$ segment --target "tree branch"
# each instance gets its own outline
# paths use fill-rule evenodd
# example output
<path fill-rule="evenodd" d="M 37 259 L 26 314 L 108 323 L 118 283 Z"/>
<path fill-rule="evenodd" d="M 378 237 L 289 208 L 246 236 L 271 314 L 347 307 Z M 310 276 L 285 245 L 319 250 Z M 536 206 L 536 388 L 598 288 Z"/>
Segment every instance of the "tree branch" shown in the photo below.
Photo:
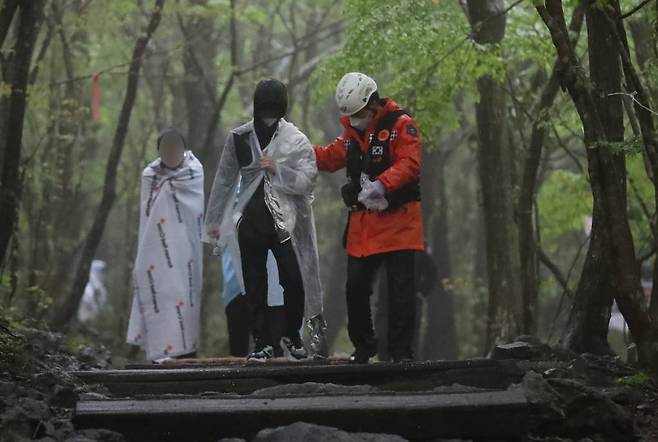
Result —
<path fill-rule="evenodd" d="M 156 0 L 151 15 L 149 23 L 142 36 L 137 39 L 133 50 L 125 96 L 119 115 L 111 150 L 107 162 L 102 196 L 91 227 L 85 239 L 80 259 L 71 288 L 67 296 L 61 296 L 57 298 L 51 321 L 51 326 L 59 328 L 64 327 L 75 314 L 87 282 L 91 263 L 102 237 L 105 225 L 116 197 L 116 175 L 124 146 L 132 111 L 136 97 L 143 55 L 152 36 L 159 25 L 163 6 L 165 0 Z"/>

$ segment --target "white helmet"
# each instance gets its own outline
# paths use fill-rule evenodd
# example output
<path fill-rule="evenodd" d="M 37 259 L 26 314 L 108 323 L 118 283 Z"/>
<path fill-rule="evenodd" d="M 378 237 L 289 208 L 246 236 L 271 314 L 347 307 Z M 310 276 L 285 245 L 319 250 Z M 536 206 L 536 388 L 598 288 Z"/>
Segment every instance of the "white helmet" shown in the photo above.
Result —
<path fill-rule="evenodd" d="M 344 115 L 352 115 L 364 108 L 367 104 L 372 94 L 377 91 L 377 85 L 375 81 L 365 74 L 355 72 L 345 74 L 339 82 L 336 89 L 336 101 L 340 112 Z"/>

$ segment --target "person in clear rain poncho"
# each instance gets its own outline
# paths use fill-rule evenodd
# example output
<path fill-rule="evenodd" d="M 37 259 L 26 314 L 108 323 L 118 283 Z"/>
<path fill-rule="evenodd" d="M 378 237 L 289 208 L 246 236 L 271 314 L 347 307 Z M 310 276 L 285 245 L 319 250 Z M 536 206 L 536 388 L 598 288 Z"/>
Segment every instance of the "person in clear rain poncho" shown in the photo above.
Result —
<path fill-rule="evenodd" d="M 245 291 L 250 307 L 255 349 L 247 358 L 247 362 L 264 362 L 272 357 L 275 343 L 265 327 L 268 288 L 266 262 L 270 249 L 276 259 L 281 286 L 284 290 L 284 302 L 286 317 L 285 334 L 280 343 L 292 360 L 306 359 L 307 353 L 299 333 L 305 316 L 311 332 L 311 346 L 314 351 L 320 348 L 325 322 L 321 319 L 322 303 L 316 235 L 312 207 L 313 189 L 317 173 L 315 156 L 310 142 L 302 132 L 283 118 L 287 110 L 287 90 L 284 84 L 274 79 L 260 81 L 254 93 L 254 120 L 232 130 L 226 141 L 208 202 L 206 218 L 206 240 L 231 254 L 241 287 Z"/>

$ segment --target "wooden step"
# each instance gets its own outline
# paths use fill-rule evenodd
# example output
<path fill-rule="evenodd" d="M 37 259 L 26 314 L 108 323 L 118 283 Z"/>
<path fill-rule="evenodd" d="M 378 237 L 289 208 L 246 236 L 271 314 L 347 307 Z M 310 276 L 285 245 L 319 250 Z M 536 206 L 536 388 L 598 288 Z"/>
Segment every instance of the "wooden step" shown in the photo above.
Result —
<path fill-rule="evenodd" d="M 515 440 L 524 434 L 528 411 L 528 404 L 521 390 L 510 390 L 458 393 L 441 393 L 367 394 L 283 397 L 185 398 L 126 400 L 103 400 L 81 401 L 76 405 L 74 422 L 77 428 L 105 428 L 121 432 L 130 440 L 149 441 L 215 441 L 223 437 L 236 437 L 251 438 L 261 429 L 281 426 L 300 421 L 337 427 L 346 431 L 397 434 L 412 440 L 421 440 L 433 438 L 459 438 L 485 440 Z"/>
<path fill-rule="evenodd" d="M 197 394 L 205 392 L 222 392 L 247 394 L 259 389 L 284 384 L 298 384 L 307 382 L 328 383 L 343 385 L 371 385 L 385 390 L 400 391 L 421 391 L 430 390 L 437 386 L 457 384 L 486 388 L 504 389 L 512 383 L 519 382 L 525 371 L 514 362 L 484 359 L 475 360 L 418 362 L 405 364 L 379 363 L 366 365 L 324 364 L 299 365 L 267 364 L 260 366 L 211 366 L 200 368 L 164 368 L 88 371 L 72 372 L 76 376 L 88 384 L 104 384 L 115 397 L 134 397 L 139 395 L 176 394 Z"/>
<path fill-rule="evenodd" d="M 130 363 L 126 364 L 125 369 L 149 369 L 190 368 L 217 367 L 233 366 L 237 367 L 246 365 L 244 357 L 219 357 L 217 358 L 188 358 L 167 360 L 159 364 L 146 362 Z M 267 365 L 288 366 L 297 365 L 295 366 L 318 365 L 346 365 L 349 363 L 348 358 L 333 357 L 324 359 L 314 359 L 310 358 L 305 360 L 292 362 L 288 358 L 282 357 L 276 357 L 267 361 Z"/>

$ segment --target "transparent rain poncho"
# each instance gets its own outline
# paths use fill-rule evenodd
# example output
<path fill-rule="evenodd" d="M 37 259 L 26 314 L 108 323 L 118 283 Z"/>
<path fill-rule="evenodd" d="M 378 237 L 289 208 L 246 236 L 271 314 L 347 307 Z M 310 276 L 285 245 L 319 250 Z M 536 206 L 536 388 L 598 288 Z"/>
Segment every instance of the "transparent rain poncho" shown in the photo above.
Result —
<path fill-rule="evenodd" d="M 265 198 L 272 198 L 279 207 L 278 214 L 273 214 L 276 223 L 282 223 L 291 238 L 302 276 L 305 295 L 305 316 L 308 321 L 322 313 L 322 294 L 319 272 L 319 261 L 315 225 L 312 207 L 314 186 L 317 174 L 315 154 L 307 137 L 291 123 L 281 119 L 269 145 L 262 152 L 251 121 L 233 130 L 226 141 L 207 205 L 205 224 L 207 231 L 219 227 L 220 237 L 216 243 L 206 234 L 203 241 L 215 244 L 229 253 L 235 266 L 241 289 L 245 291 L 237 232 L 237 225 L 247 204 L 260 184 L 265 179 Z M 240 168 L 233 139 L 233 133 L 240 135 L 248 133 L 252 160 L 251 164 Z M 259 159 L 265 154 L 276 162 L 276 173 L 271 175 L 260 168 Z"/>

